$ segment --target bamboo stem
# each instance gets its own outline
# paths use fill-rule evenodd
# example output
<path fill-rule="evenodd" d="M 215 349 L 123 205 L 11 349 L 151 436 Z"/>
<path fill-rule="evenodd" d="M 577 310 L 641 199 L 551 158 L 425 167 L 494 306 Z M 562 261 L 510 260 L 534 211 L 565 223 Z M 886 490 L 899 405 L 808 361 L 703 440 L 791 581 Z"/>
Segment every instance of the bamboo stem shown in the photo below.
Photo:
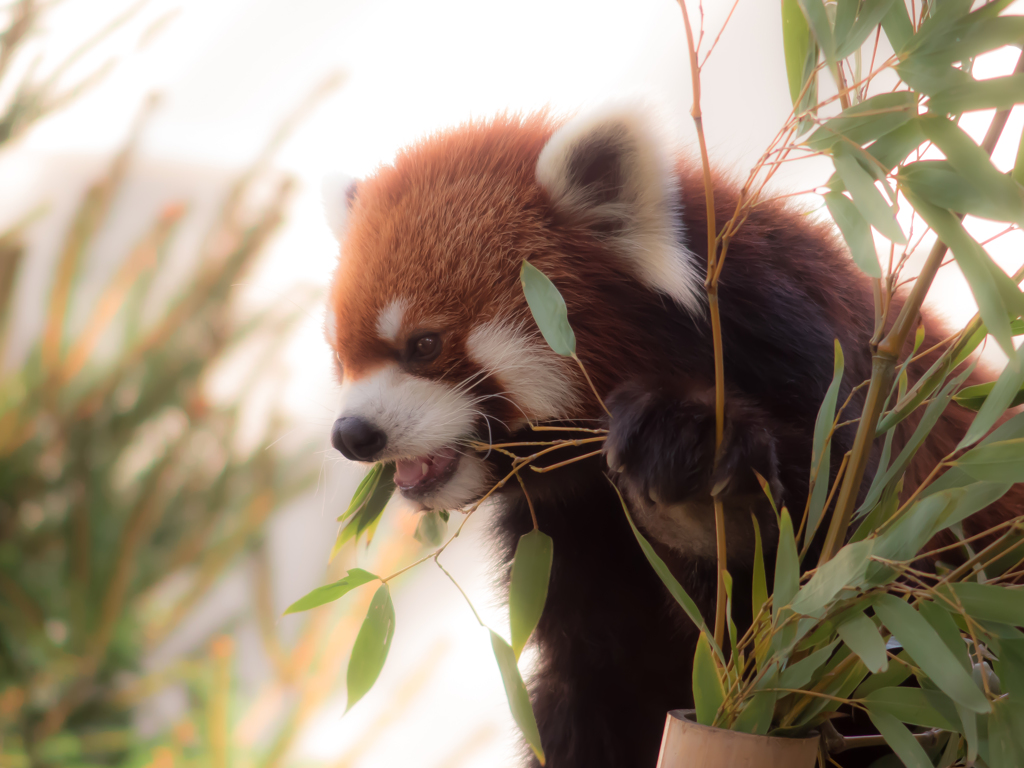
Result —
<path fill-rule="evenodd" d="M 917 321 L 922 305 L 948 249 L 947 245 L 940 240 L 936 240 L 921 272 L 891 329 L 873 351 L 871 380 L 847 470 L 819 562 L 819 566 L 832 559 L 845 542 L 859 491 L 863 480 L 881 411 L 892 382 L 898 357 Z M 1003 110 L 994 115 L 981 147 L 989 156 L 993 152 L 1009 116 L 1009 110 Z M 1024 71 L 1024 53 L 1015 67 L 1015 72 Z"/>
<path fill-rule="evenodd" d="M 724 362 L 717 288 L 721 265 L 717 256 L 717 239 L 714 192 L 709 159 L 703 128 L 701 104 L 700 68 L 691 25 L 684 0 L 677 0 L 682 12 L 686 34 L 691 73 L 691 83 L 693 99 L 691 113 L 698 137 L 705 187 L 708 244 L 707 253 L 707 275 L 705 285 L 712 328 L 715 372 L 716 463 L 724 434 Z M 725 532 L 724 509 L 722 502 L 716 496 L 713 500 L 716 536 L 717 578 L 716 608 L 714 627 L 714 639 L 720 648 L 724 642 L 726 618 L 726 593 L 724 576 L 727 559 L 727 545 Z"/>

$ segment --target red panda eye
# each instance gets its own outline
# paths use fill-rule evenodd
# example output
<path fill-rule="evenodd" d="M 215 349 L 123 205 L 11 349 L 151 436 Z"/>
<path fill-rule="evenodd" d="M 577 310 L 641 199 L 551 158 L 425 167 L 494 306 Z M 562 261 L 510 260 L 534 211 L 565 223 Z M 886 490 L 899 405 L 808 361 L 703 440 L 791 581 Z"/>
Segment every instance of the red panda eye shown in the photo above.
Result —
<path fill-rule="evenodd" d="M 432 334 L 427 334 L 417 338 L 412 341 L 412 358 L 419 361 L 429 360 L 437 356 L 441 349 L 441 342 L 439 336 Z"/>

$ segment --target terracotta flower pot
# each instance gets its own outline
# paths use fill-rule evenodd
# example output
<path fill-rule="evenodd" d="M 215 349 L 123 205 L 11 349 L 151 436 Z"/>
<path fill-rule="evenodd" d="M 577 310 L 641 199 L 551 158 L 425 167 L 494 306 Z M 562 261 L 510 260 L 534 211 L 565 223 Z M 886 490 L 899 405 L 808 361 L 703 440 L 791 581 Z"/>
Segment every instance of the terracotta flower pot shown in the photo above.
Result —
<path fill-rule="evenodd" d="M 752 735 L 698 724 L 695 719 L 695 710 L 671 710 L 667 716 L 657 768 L 813 768 L 817 757 L 819 738 L 817 734 L 803 738 L 795 739 Z"/>

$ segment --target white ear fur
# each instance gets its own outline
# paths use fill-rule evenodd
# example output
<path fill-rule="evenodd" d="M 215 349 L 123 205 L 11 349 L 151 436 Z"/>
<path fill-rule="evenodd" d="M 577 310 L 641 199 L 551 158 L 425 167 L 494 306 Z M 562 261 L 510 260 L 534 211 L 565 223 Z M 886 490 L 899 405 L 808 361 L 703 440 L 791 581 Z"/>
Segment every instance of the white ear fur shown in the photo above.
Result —
<path fill-rule="evenodd" d="M 321 194 L 323 207 L 326 220 L 336 239 L 341 240 L 347 227 L 348 217 L 353 201 L 354 203 L 358 181 L 344 174 L 337 173 L 325 176 L 321 183 Z"/>
<path fill-rule="evenodd" d="M 685 247 L 682 223 L 678 215 L 678 183 L 669 154 L 641 110 L 623 107 L 573 118 L 555 131 L 538 158 L 536 180 L 551 194 L 557 206 L 595 229 L 614 247 L 645 285 L 669 296 L 694 315 L 702 312 L 703 284 L 695 256 Z"/>

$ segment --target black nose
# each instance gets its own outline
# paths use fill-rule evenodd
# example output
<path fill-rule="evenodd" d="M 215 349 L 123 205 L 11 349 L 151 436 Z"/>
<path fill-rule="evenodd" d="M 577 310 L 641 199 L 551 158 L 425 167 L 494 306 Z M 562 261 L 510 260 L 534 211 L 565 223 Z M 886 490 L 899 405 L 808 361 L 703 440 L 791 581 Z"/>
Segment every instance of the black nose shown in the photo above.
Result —
<path fill-rule="evenodd" d="M 371 461 L 383 450 L 387 443 L 387 435 L 371 423 L 359 417 L 343 417 L 336 420 L 332 428 L 331 439 L 332 445 L 348 459 L 356 461 Z"/>

